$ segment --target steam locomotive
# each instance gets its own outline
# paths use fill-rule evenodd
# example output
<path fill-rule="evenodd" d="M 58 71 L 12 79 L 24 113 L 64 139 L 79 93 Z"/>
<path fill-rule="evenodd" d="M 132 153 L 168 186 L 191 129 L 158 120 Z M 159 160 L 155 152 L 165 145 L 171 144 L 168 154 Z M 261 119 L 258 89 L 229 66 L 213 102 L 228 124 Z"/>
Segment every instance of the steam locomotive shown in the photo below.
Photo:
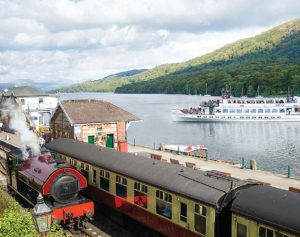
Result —
<path fill-rule="evenodd" d="M 36 204 L 37 198 L 40 192 L 42 194 L 45 202 L 52 211 L 52 220 L 58 223 L 77 225 L 80 225 L 85 218 L 92 218 L 94 212 L 94 203 L 89 199 L 82 195 L 82 191 L 87 185 L 87 180 L 80 172 L 67 165 L 64 161 L 56 159 L 49 152 L 45 152 L 38 156 L 30 156 L 24 159 L 24 151 L 18 148 L 10 151 L 7 155 L 7 185 L 9 190 L 19 195 L 33 206 Z"/>

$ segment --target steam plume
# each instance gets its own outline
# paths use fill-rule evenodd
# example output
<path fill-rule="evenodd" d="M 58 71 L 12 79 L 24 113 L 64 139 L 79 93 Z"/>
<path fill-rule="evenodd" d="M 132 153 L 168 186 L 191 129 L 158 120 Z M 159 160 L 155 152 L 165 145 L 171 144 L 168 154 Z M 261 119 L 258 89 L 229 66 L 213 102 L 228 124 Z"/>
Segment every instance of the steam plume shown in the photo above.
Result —
<path fill-rule="evenodd" d="M 37 136 L 28 128 L 25 115 L 21 108 L 17 104 L 16 105 L 10 97 L 9 99 L 8 99 L 4 102 L 3 107 L 4 107 L 3 114 L 5 116 L 9 116 L 10 118 L 10 122 L 9 124 L 10 128 L 15 130 L 20 134 L 21 146 L 25 151 L 28 146 L 31 150 L 33 155 L 38 155 L 40 154 L 40 150 Z"/>

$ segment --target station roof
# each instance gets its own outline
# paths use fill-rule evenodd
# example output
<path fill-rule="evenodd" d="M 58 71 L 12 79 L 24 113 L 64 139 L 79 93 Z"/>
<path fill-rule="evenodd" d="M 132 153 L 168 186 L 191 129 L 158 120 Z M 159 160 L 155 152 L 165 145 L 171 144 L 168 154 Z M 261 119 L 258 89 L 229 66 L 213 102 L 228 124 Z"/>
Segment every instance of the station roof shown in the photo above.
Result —
<path fill-rule="evenodd" d="M 27 86 L 22 86 L 20 87 L 12 87 L 4 90 L 2 93 L 5 96 L 11 96 L 12 94 L 17 97 L 33 97 L 44 96 L 48 96 L 48 94 L 39 89 L 33 87 Z"/>
<path fill-rule="evenodd" d="M 59 106 L 63 111 L 66 115 L 71 125 L 78 124 L 100 123 L 107 122 L 118 122 L 125 121 L 127 122 L 140 120 L 139 118 L 132 114 L 108 102 L 101 100 L 67 100 L 59 102 Z"/>
<path fill-rule="evenodd" d="M 234 201 L 232 207 L 232 211 L 236 213 L 249 218 L 257 221 L 277 228 L 295 234 L 300 234 L 300 195 L 292 192 L 267 186 L 254 186 L 242 191 Z"/>
<path fill-rule="evenodd" d="M 195 170 L 178 165 L 162 163 L 158 161 L 129 153 L 122 153 L 110 148 L 101 147 L 94 145 L 65 138 L 60 138 L 48 143 L 47 148 L 51 150 L 90 164 L 119 174 L 159 188 L 165 191 L 176 193 L 207 204 L 212 205 L 218 208 L 222 199 L 228 192 L 244 185 L 246 183 L 236 179 L 211 175 L 203 171 Z"/>

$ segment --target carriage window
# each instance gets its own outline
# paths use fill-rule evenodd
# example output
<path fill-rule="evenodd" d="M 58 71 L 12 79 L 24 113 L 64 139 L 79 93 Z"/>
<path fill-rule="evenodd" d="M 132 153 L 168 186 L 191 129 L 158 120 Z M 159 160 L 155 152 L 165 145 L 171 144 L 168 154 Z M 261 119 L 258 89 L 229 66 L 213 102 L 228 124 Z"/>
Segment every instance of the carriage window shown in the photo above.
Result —
<path fill-rule="evenodd" d="M 127 197 L 127 179 L 123 177 L 117 175 L 116 178 L 116 195 L 120 197 L 125 198 Z"/>
<path fill-rule="evenodd" d="M 198 204 L 195 204 L 195 227 L 195 231 L 196 231 L 204 235 L 206 235 L 206 207 Z"/>
<path fill-rule="evenodd" d="M 165 192 L 158 190 L 156 192 L 156 213 L 161 215 L 170 219 L 172 218 L 172 195 L 169 194 Z"/>
<path fill-rule="evenodd" d="M 247 237 L 247 226 L 243 225 L 244 224 L 237 223 L 237 237 Z"/>
<path fill-rule="evenodd" d="M 187 222 L 187 204 L 180 202 L 180 220 L 184 222 Z"/>
<path fill-rule="evenodd" d="M 274 237 L 274 231 L 270 229 L 264 227 L 260 227 L 259 230 L 259 237 Z M 277 233 L 276 236 L 277 237 Z M 279 234 L 278 236 L 280 236 Z"/>
<path fill-rule="evenodd" d="M 148 189 L 146 185 L 145 185 L 135 182 L 134 185 L 134 202 L 135 204 L 144 208 L 147 208 L 147 204 L 148 198 L 147 193 Z"/>
<path fill-rule="evenodd" d="M 93 183 L 96 183 L 97 177 L 97 173 L 95 169 L 93 169 Z"/>
<path fill-rule="evenodd" d="M 100 188 L 104 190 L 109 192 L 109 187 L 110 189 L 109 184 L 110 176 L 109 172 L 104 170 L 100 170 Z"/>

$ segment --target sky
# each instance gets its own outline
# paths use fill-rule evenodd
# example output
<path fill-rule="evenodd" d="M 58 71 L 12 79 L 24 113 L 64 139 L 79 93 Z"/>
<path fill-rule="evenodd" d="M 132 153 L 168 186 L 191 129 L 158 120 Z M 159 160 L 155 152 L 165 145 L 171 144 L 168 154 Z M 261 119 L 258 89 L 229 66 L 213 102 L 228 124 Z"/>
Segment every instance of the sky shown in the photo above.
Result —
<path fill-rule="evenodd" d="M 161 64 L 180 62 L 202 55 L 242 38 L 251 37 L 256 35 L 286 21 L 300 17 L 300 0 L 294 0 L 0 0 L 0 83 L 9 82 L 19 79 L 29 79 L 40 82 L 67 83 L 99 79 L 114 73 L 134 69 L 151 68 Z"/>

